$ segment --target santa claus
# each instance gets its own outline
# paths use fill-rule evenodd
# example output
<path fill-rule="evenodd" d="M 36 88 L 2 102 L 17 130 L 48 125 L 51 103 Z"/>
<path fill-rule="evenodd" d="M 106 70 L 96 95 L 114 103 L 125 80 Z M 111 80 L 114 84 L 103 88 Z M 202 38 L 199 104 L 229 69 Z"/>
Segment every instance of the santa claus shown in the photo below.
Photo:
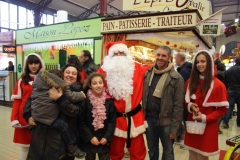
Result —
<path fill-rule="evenodd" d="M 145 72 L 149 67 L 144 67 L 139 64 L 134 62 L 127 47 L 124 42 L 109 42 L 106 46 L 108 54 L 105 58 L 101 67 L 98 72 L 105 74 L 106 78 L 107 92 L 115 99 L 114 102 L 117 112 L 116 126 L 113 139 L 111 144 L 111 148 L 110 155 L 111 160 L 116 160 L 123 159 L 124 155 L 124 150 L 125 144 L 127 141 L 127 147 L 130 154 L 130 160 L 144 160 L 146 154 L 146 150 L 143 135 L 147 127 L 147 124 L 145 120 L 141 105 L 140 104 L 142 97 L 144 77 Z"/>

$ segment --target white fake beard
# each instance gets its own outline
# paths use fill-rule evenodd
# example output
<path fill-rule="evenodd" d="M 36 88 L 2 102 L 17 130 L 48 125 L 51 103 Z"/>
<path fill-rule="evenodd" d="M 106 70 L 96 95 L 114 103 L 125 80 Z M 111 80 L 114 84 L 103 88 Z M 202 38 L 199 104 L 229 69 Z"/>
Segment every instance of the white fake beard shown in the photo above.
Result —
<path fill-rule="evenodd" d="M 132 80 L 134 72 L 134 61 L 131 56 L 118 56 L 112 57 L 106 56 L 108 57 L 105 57 L 102 68 L 106 73 L 107 89 L 108 87 L 109 94 L 118 100 L 121 99 L 125 100 L 126 97 L 131 95 L 133 92 L 133 80 Z"/>

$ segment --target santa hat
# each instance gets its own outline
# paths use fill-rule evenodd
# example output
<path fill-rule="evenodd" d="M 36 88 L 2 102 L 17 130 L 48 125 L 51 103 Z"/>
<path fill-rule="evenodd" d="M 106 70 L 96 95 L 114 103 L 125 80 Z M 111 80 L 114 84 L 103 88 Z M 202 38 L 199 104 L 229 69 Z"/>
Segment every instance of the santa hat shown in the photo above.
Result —
<path fill-rule="evenodd" d="M 106 45 L 107 53 L 109 57 L 111 57 L 115 54 L 114 53 L 120 52 L 124 52 L 127 56 L 131 54 L 130 53 L 127 46 L 126 47 L 125 41 L 120 41 L 116 42 L 108 42 Z"/>
<path fill-rule="evenodd" d="M 25 57 L 24 63 L 24 67 L 23 72 L 25 70 L 27 65 L 26 62 L 29 56 L 32 55 L 36 55 L 34 56 L 38 57 L 38 59 L 39 59 L 42 66 L 42 69 L 45 69 L 45 65 L 40 55 L 36 53 L 30 53 L 29 55 Z"/>

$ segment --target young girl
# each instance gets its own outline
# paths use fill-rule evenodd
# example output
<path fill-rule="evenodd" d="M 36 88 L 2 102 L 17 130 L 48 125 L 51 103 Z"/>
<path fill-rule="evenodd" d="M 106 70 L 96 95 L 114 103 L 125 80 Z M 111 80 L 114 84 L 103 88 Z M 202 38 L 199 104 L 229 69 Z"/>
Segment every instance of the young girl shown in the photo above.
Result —
<path fill-rule="evenodd" d="M 109 154 L 111 141 L 113 136 L 116 120 L 116 112 L 115 107 L 113 103 L 113 99 L 112 99 L 106 94 L 104 86 L 104 79 L 102 74 L 96 73 L 92 73 L 88 77 L 84 86 L 84 90 L 87 91 L 87 97 L 84 106 L 82 107 L 82 111 L 80 123 L 80 147 L 86 154 L 85 160 L 96 160 L 96 153 L 98 153 L 99 160 L 110 160 Z"/>
<path fill-rule="evenodd" d="M 226 113 L 228 105 L 227 96 L 227 92 L 225 87 L 223 83 L 214 76 L 216 74 L 214 73 L 215 69 L 214 64 L 212 56 L 210 52 L 205 50 L 202 50 L 197 53 L 194 60 L 191 74 L 190 78 L 185 85 L 186 89 L 185 101 L 188 105 L 188 110 L 190 113 L 188 117 L 188 121 L 195 121 L 206 123 L 206 127 L 204 132 L 202 135 L 196 134 L 191 134 L 187 132 L 186 133 L 184 141 L 187 149 L 189 149 L 189 160 L 208 160 L 208 157 L 215 155 L 219 153 L 218 146 L 218 118 L 222 117 Z"/>
<path fill-rule="evenodd" d="M 32 137 L 28 129 L 29 128 L 19 128 L 22 126 L 27 126 L 28 124 L 24 119 L 22 116 L 24 111 L 24 107 L 26 102 L 31 95 L 32 93 L 32 82 L 33 82 L 36 75 L 37 75 L 41 68 L 45 68 L 44 62 L 43 61 L 39 55 L 35 53 L 30 53 L 25 60 L 24 65 L 24 69 L 20 79 L 18 79 L 11 98 L 13 101 L 12 111 L 11 116 L 11 124 L 15 129 L 13 141 L 13 144 L 21 147 L 21 156 L 20 160 L 26 160 L 26 159 L 28 152 L 30 142 L 32 138 Z"/>

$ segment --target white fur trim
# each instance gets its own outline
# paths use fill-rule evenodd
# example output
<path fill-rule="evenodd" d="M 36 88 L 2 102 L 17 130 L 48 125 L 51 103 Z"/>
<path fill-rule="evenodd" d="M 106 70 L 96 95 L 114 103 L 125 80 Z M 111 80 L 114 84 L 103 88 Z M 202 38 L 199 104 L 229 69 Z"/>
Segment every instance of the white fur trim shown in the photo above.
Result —
<path fill-rule="evenodd" d="M 131 118 L 132 124 L 131 122 L 130 138 L 134 138 L 146 131 L 146 128 L 148 128 L 148 125 L 146 121 L 143 122 L 145 123 L 137 127 L 135 127 L 132 117 Z M 127 138 L 127 131 L 124 131 L 118 128 L 115 128 L 114 135 L 118 137 Z"/>
<path fill-rule="evenodd" d="M 204 156 L 208 156 L 206 157 L 211 156 L 213 156 L 219 154 L 220 151 L 219 150 L 214 152 L 204 152 L 198 149 L 188 146 L 185 144 L 184 144 L 186 149 L 193 151 L 200 154 Z"/>
<path fill-rule="evenodd" d="M 31 84 L 31 87 L 34 81 L 29 81 L 30 82 L 28 82 L 30 86 Z"/>
<path fill-rule="evenodd" d="M 202 123 L 206 123 L 206 115 L 204 114 L 202 114 Z"/>
<path fill-rule="evenodd" d="M 213 79 L 210 85 L 210 87 L 207 93 L 203 103 L 203 106 L 206 106 L 207 101 L 209 98 L 212 92 L 214 84 L 214 80 Z"/>
<path fill-rule="evenodd" d="M 123 52 L 127 55 L 130 55 L 130 53 L 126 45 L 122 43 L 123 44 L 115 44 L 109 48 L 108 54 L 111 58 L 114 54 L 115 53 L 119 52 Z"/>
<path fill-rule="evenodd" d="M 20 85 L 22 81 L 21 77 L 18 81 L 18 91 L 17 95 L 14 95 L 14 93 L 11 97 L 11 100 L 17 99 L 21 99 L 22 97 L 22 92 L 20 86 Z"/>
<path fill-rule="evenodd" d="M 214 106 L 219 107 L 224 107 L 229 108 L 229 102 L 228 101 L 225 101 L 221 102 L 212 102 L 204 104 L 206 105 L 206 107 Z"/>
<path fill-rule="evenodd" d="M 131 111 L 132 107 L 131 99 L 131 95 L 127 95 L 129 96 L 126 96 L 125 101 L 126 106 L 125 111 L 126 113 Z"/>
<path fill-rule="evenodd" d="M 33 55 L 37 56 L 39 59 L 41 63 L 43 69 L 45 69 L 45 64 L 39 54 L 35 53 L 31 53 L 25 58 L 24 63 L 24 67 L 23 72 L 25 70 L 26 66 L 27 66 L 26 61 L 28 57 L 28 56 Z"/>
<path fill-rule="evenodd" d="M 12 145 L 16 146 L 25 147 L 30 147 L 30 144 L 22 144 L 13 142 Z"/>
<path fill-rule="evenodd" d="M 190 103 L 190 95 L 189 84 L 188 84 L 185 96 L 185 99 L 186 103 Z"/>
<path fill-rule="evenodd" d="M 192 96 L 191 94 L 191 99 L 195 99 L 194 100 L 196 99 L 196 95 L 194 93 Z"/>
<path fill-rule="evenodd" d="M 192 106 L 190 105 L 194 103 L 190 102 L 189 102 L 187 107 L 189 108 L 187 108 L 189 113 L 192 113 L 191 108 L 190 106 Z"/>
<path fill-rule="evenodd" d="M 11 126 L 13 126 L 20 123 L 19 122 L 18 120 L 14 120 L 10 122 Z"/>

